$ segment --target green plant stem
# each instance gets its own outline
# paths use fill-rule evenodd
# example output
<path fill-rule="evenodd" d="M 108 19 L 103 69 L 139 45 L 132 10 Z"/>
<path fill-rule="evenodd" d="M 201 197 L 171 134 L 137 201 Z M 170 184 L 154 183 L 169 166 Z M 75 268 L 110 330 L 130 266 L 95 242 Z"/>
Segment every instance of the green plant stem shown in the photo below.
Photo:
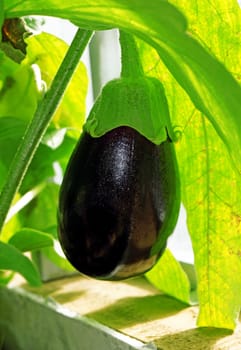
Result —
<path fill-rule="evenodd" d="M 0 194 L 0 233 L 2 229 L 13 199 L 20 186 L 33 157 L 48 126 L 53 114 L 60 102 L 66 88 L 79 62 L 81 56 L 92 35 L 92 31 L 79 29 L 78 30 L 67 53 L 62 62 L 49 90 L 40 103 L 33 118 L 28 127 L 20 145 L 19 146 L 10 167 L 6 182 Z"/>
<path fill-rule="evenodd" d="M 120 38 L 119 38 L 121 49 L 121 60 L 122 66 L 121 73 L 121 77 L 132 78 L 140 78 L 140 76 L 144 75 L 142 65 L 138 51 L 138 49 L 134 38 L 132 35 L 122 31 L 120 31 Z"/>

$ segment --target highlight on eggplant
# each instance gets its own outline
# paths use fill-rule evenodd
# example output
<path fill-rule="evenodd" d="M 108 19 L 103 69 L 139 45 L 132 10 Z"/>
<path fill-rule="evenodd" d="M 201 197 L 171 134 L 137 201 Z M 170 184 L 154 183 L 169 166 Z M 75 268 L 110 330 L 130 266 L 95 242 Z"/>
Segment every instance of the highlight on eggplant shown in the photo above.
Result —
<path fill-rule="evenodd" d="M 179 179 L 174 151 L 172 142 L 168 139 L 159 145 L 154 144 L 133 128 L 126 126 L 120 126 L 99 137 L 93 137 L 84 131 L 69 162 L 60 191 L 58 215 L 59 239 L 66 257 L 77 270 L 84 274 L 94 278 L 115 280 L 128 278 L 146 272 L 154 265 L 165 249 L 167 239 L 174 229 L 177 219 L 180 200 L 179 195 Z"/>

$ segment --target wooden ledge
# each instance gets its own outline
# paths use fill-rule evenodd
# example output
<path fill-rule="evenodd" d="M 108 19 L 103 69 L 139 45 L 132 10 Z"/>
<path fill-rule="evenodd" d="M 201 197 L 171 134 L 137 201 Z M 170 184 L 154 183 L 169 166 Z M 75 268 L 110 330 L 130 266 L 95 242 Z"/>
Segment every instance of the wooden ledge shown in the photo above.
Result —
<path fill-rule="evenodd" d="M 76 276 L 45 283 L 41 288 L 35 289 L 21 283 L 16 283 L 26 292 L 43 297 L 47 300 L 51 300 L 65 308 L 77 314 L 88 318 L 146 344 L 153 343 L 153 349 L 168 350 L 206 350 L 210 349 L 215 350 L 241 350 L 241 326 L 239 325 L 234 333 L 232 334 L 226 330 L 218 329 L 200 329 L 196 328 L 196 322 L 198 310 L 197 306 L 189 307 L 178 301 L 162 294 L 148 283 L 143 277 L 121 282 L 98 281 L 78 276 Z"/>

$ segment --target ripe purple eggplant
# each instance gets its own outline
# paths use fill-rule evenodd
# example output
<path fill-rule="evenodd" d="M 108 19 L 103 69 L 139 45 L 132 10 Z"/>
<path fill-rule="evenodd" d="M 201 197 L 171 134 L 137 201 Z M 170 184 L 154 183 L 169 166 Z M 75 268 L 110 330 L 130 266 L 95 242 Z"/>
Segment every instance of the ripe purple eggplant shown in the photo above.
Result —
<path fill-rule="evenodd" d="M 125 126 L 113 129 L 100 137 L 94 138 L 86 132 L 83 133 L 70 160 L 61 186 L 58 216 L 60 242 L 67 258 L 77 270 L 88 276 L 103 279 L 123 279 L 144 273 L 152 267 L 165 249 L 167 239 L 176 223 L 179 205 L 179 184 L 172 141 L 168 139 L 159 145 L 154 144 L 132 128 Z"/>

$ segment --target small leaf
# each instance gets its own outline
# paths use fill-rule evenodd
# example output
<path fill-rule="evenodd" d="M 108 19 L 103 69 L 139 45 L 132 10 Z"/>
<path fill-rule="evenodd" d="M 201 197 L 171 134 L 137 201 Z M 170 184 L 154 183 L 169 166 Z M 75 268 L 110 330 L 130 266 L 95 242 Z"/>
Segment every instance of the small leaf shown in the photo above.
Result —
<path fill-rule="evenodd" d="M 44 232 L 43 232 L 29 228 L 23 228 L 14 234 L 10 239 L 8 243 L 14 246 L 18 249 L 23 252 L 36 250 L 39 249 L 53 245 L 53 239 L 51 235 Z"/>
<path fill-rule="evenodd" d="M 27 206 L 23 209 L 20 213 L 21 220 L 24 227 L 30 227 L 35 230 L 43 232 L 49 232 L 49 227 L 56 227 L 56 208 L 55 204 L 58 200 L 58 196 L 59 186 L 53 183 L 48 183 L 40 194 Z"/>
<path fill-rule="evenodd" d="M 11 270 L 20 273 L 31 285 L 36 286 L 40 286 L 41 282 L 39 274 L 36 268 L 33 264 L 30 259 L 29 259 L 25 256 L 17 249 L 13 246 L 9 244 L 1 242 L 0 243 L 0 270 Z"/>
<path fill-rule="evenodd" d="M 182 268 L 179 262 L 174 258 L 169 249 L 166 249 L 163 255 L 155 266 L 149 271 L 146 274 L 147 279 L 157 288 L 163 292 L 187 304 L 191 303 L 190 302 L 190 283 L 186 274 Z"/>
<path fill-rule="evenodd" d="M 39 98 L 39 92 L 36 85 L 35 78 L 33 70 L 30 66 L 24 65 L 18 65 L 18 68 L 10 75 L 6 78 L 2 89 L 0 92 L 0 116 L 9 116 L 13 117 L 18 118 L 24 121 L 29 121 L 33 115 L 37 106 Z"/>

